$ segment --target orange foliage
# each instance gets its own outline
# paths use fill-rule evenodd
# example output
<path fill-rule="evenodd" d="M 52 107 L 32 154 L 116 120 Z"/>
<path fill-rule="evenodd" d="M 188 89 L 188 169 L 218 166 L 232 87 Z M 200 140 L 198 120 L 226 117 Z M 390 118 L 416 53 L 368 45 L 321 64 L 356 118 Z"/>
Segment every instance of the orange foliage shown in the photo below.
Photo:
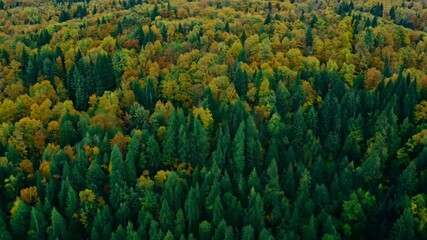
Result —
<path fill-rule="evenodd" d="M 365 83 L 365 87 L 370 90 L 375 89 L 380 82 L 382 78 L 382 75 L 380 71 L 375 68 L 371 68 L 367 70 L 366 74 Z"/>
<path fill-rule="evenodd" d="M 132 139 L 128 136 L 124 136 L 121 132 L 118 132 L 110 141 L 110 146 L 113 147 L 115 146 L 113 145 L 117 145 L 123 154 L 125 155 L 127 151 L 127 145 L 130 141 Z"/>
<path fill-rule="evenodd" d="M 76 158 L 75 153 L 73 147 L 72 147 L 68 145 L 66 146 L 65 146 L 63 150 L 71 159 L 75 159 Z"/>
<path fill-rule="evenodd" d="M 91 125 L 96 125 L 98 126 L 105 131 L 106 130 L 112 129 L 112 128 L 117 126 L 118 125 L 117 118 L 108 114 L 104 113 L 101 113 L 97 114 L 89 120 Z"/>
<path fill-rule="evenodd" d="M 46 141 L 46 135 L 42 132 L 44 131 L 39 130 L 35 133 L 34 140 L 34 145 L 40 152 L 44 152 L 43 151 L 45 147 Z"/>
<path fill-rule="evenodd" d="M 42 174 L 45 179 L 48 179 L 50 176 L 50 162 L 46 161 L 43 161 L 40 165 L 39 170 L 41 174 Z"/>
<path fill-rule="evenodd" d="M 33 186 L 21 190 L 20 193 L 21 198 L 24 202 L 28 204 L 32 204 L 37 203 L 38 199 L 38 195 L 37 188 L 34 186 Z"/>
<path fill-rule="evenodd" d="M 33 164 L 30 160 L 26 159 L 25 159 L 21 161 L 19 165 L 22 170 L 26 173 L 28 174 L 32 174 L 34 171 Z"/>

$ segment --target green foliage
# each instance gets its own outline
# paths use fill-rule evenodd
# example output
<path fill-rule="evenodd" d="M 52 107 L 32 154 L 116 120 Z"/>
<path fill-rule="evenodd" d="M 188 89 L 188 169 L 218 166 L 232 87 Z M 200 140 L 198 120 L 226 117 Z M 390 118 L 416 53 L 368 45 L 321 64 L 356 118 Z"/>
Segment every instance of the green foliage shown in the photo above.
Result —
<path fill-rule="evenodd" d="M 427 10 L 417 1 L 375 3 L 371 1 L 341 1 L 324 6 L 323 1 L 177 1 L 157 2 L 136 0 L 90 1 L 4 1 L 0 2 L 0 36 L 0 113 L 4 115 L 0 127 L 0 239 L 268 239 L 425 239 L 427 226 L 426 113 L 427 79 L 424 59 L 427 53 L 425 31 Z"/>

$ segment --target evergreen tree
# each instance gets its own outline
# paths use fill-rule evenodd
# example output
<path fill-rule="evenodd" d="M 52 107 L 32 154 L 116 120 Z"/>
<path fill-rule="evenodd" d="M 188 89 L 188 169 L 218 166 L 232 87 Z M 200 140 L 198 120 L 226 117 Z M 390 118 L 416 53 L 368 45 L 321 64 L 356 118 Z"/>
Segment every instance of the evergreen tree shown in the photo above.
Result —
<path fill-rule="evenodd" d="M 28 232 L 30 225 L 28 220 L 30 216 L 30 209 L 27 204 L 20 199 L 18 198 L 16 203 L 15 204 L 14 208 L 13 213 L 10 219 L 10 224 L 12 231 L 12 236 L 16 239 L 27 239 L 28 235 Z"/>
<path fill-rule="evenodd" d="M 271 17 L 270 13 L 268 13 L 266 18 L 264 22 L 265 25 L 267 25 L 271 23 Z"/>
<path fill-rule="evenodd" d="M 184 214 L 182 210 L 183 209 L 178 209 L 175 220 L 174 231 L 175 235 L 179 235 L 180 236 L 184 233 L 185 229 L 185 221 Z"/>
<path fill-rule="evenodd" d="M 111 164 L 110 185 L 111 189 L 110 196 L 110 203 L 113 209 L 119 209 L 120 203 L 124 200 L 125 196 L 126 187 L 125 174 L 125 169 L 122 154 L 119 149 L 117 145 L 115 145 L 112 150 L 111 157 Z"/>
<path fill-rule="evenodd" d="M 233 140 L 233 159 L 232 166 L 234 167 L 230 168 L 237 174 L 243 174 L 243 172 L 245 165 L 245 157 L 244 153 L 245 147 L 245 123 L 246 122 L 242 121 Z"/>
<path fill-rule="evenodd" d="M 212 228 L 211 223 L 207 222 L 209 221 L 203 220 L 199 225 L 199 239 L 203 240 L 207 240 L 211 239 L 211 234 Z"/>
<path fill-rule="evenodd" d="M 394 224 L 391 233 L 391 237 L 394 239 L 414 239 L 415 235 L 414 230 L 414 220 L 412 215 L 409 210 L 405 210 L 404 212 L 397 220 Z"/>
<path fill-rule="evenodd" d="M 312 47 L 313 43 L 313 40 L 312 27 L 309 26 L 306 31 L 306 36 L 305 34 L 306 40 L 306 46 L 308 47 Z"/>
<path fill-rule="evenodd" d="M 150 135 L 148 141 L 147 140 L 146 151 L 147 162 L 149 169 L 153 172 L 157 172 L 159 169 L 160 171 L 161 164 L 160 151 L 159 146 L 156 140 L 153 135 Z"/>
<path fill-rule="evenodd" d="M 157 4 L 156 3 L 153 10 L 150 14 L 150 18 L 153 22 L 155 20 L 156 16 L 160 15 L 159 14 L 159 9 Z"/>
<path fill-rule="evenodd" d="M 109 239 L 111 238 L 112 228 L 112 223 L 111 225 L 112 218 L 110 210 L 107 204 L 102 207 L 103 208 L 97 209 L 97 212 L 93 221 L 93 226 L 91 230 L 91 238 L 94 239 L 93 237 L 100 237 L 97 239 Z"/>
<path fill-rule="evenodd" d="M 254 230 L 252 226 L 250 225 L 246 225 L 248 226 L 243 227 L 242 234 L 242 240 L 254 240 L 255 238 Z"/>
<path fill-rule="evenodd" d="M 171 210 L 167 201 L 163 199 L 162 204 L 162 205 L 160 209 L 159 216 L 160 226 L 164 232 L 166 232 L 170 229 L 172 229 L 174 216 L 173 217 L 173 213 Z"/>
<path fill-rule="evenodd" d="M 78 68 L 74 68 L 73 75 L 73 86 L 75 93 L 75 100 L 76 98 L 75 105 L 76 109 L 81 110 L 86 110 L 88 106 L 89 94 L 89 89 L 87 88 L 87 84 L 86 80 Z"/>
<path fill-rule="evenodd" d="M 93 161 L 91 165 L 88 169 L 86 176 L 86 184 L 88 188 L 92 190 L 96 193 L 98 194 L 102 192 L 102 189 L 106 183 L 107 177 L 103 170 L 101 168 L 97 161 Z"/>
<path fill-rule="evenodd" d="M 185 214 L 186 218 L 188 221 L 188 231 L 193 232 L 197 231 L 198 224 L 201 216 L 200 201 L 200 197 L 201 199 L 199 187 L 197 184 L 196 187 L 191 187 L 189 191 L 188 196 L 185 202 Z"/>
<path fill-rule="evenodd" d="M 140 153 L 139 149 L 140 143 L 138 137 L 134 134 L 128 146 L 128 152 L 127 150 L 125 165 L 126 163 L 126 175 L 127 173 L 126 181 L 129 186 L 134 186 L 136 182 L 137 174 L 136 164 L 140 155 Z"/>
<path fill-rule="evenodd" d="M 39 70 L 36 62 L 37 60 L 35 55 L 31 55 L 28 60 L 28 62 L 26 66 L 25 71 L 24 81 L 27 86 L 29 86 L 36 83 L 37 81 L 38 74 Z"/>
<path fill-rule="evenodd" d="M 199 119 L 200 118 L 196 118 L 193 123 L 192 130 L 190 137 L 191 151 L 189 152 L 190 156 L 190 163 L 191 163 L 195 166 L 199 165 L 200 166 L 204 166 L 206 158 L 208 157 L 209 151 L 210 149 L 209 138 L 208 134 L 204 128 L 203 125 Z"/>
<path fill-rule="evenodd" d="M 30 217 L 31 218 L 30 223 L 30 229 L 28 232 L 28 238 L 33 240 L 40 239 L 46 239 L 46 233 L 47 223 L 45 219 L 42 211 L 38 209 L 38 205 L 37 207 L 33 207 L 31 208 Z"/>
<path fill-rule="evenodd" d="M 0 217 L 0 235 L 2 240 L 12 240 L 12 238 L 8 230 L 7 231 L 7 226 L 5 222 L 4 221 L 3 217 Z M 30 236 L 31 238 L 31 235 Z"/>
<path fill-rule="evenodd" d="M 78 199 L 77 194 L 71 186 L 69 186 L 68 189 L 66 200 L 65 214 L 68 220 L 70 221 L 75 213 L 76 213 L 78 205 Z"/>
<path fill-rule="evenodd" d="M 49 236 L 49 239 L 66 239 L 68 236 L 67 229 L 67 225 L 65 220 L 61 215 L 56 209 L 57 208 L 53 208 L 51 215 L 51 225 L 48 229 L 47 231 Z"/>
<path fill-rule="evenodd" d="M 264 211 L 263 202 L 260 195 L 253 189 L 252 189 L 250 194 L 249 197 L 249 204 L 245 219 L 246 224 L 252 226 L 254 230 L 256 233 L 260 233 L 261 231 L 264 227 Z"/>

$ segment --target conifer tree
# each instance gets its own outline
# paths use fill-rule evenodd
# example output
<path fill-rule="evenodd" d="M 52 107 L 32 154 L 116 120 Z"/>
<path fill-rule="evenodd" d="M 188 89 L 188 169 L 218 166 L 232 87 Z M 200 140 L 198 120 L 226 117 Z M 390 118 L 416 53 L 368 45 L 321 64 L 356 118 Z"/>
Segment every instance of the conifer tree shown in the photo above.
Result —
<path fill-rule="evenodd" d="M 20 199 L 18 198 L 15 203 L 14 209 L 12 213 L 12 215 L 10 219 L 10 224 L 12 232 L 12 236 L 16 239 L 26 239 L 28 236 L 28 232 L 30 225 L 28 221 L 28 220 L 30 216 L 30 209 L 26 203 Z"/>

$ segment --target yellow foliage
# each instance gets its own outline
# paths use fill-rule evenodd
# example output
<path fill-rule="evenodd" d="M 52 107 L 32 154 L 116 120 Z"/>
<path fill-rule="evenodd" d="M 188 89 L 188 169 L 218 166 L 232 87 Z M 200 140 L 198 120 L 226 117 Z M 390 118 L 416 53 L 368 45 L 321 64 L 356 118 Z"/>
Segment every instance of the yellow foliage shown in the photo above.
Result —
<path fill-rule="evenodd" d="M 365 87 L 368 89 L 375 89 L 380 82 L 382 78 L 382 75 L 380 71 L 375 68 L 371 68 L 366 71 Z"/>
<path fill-rule="evenodd" d="M 32 174 L 34 171 L 33 164 L 30 160 L 26 159 L 25 159 L 21 161 L 19 165 L 22 170 L 26 173 L 28 174 Z"/>
<path fill-rule="evenodd" d="M 79 192 L 79 197 L 82 204 L 89 203 L 94 203 L 96 199 L 96 195 L 94 194 L 92 190 L 88 189 L 86 189 Z"/>
<path fill-rule="evenodd" d="M 10 134 L 11 128 L 10 130 L 10 125 L 4 122 L 0 125 L 0 143 L 4 145 L 6 145 L 8 139 Z"/>
<path fill-rule="evenodd" d="M 166 127 L 164 126 L 160 126 L 159 128 L 158 126 L 157 132 L 157 134 L 156 132 L 158 138 L 161 140 L 163 140 L 165 136 L 166 132 Z"/>
<path fill-rule="evenodd" d="M 420 102 L 422 103 L 417 104 L 416 107 L 415 118 L 417 122 L 427 121 L 427 101 L 424 100 Z"/>
<path fill-rule="evenodd" d="M 105 111 L 110 114 L 115 116 L 119 116 L 121 113 L 119 106 L 119 100 L 117 96 L 114 92 L 105 92 L 103 96 L 99 98 L 99 104 L 98 109 L 101 111 Z"/>
<path fill-rule="evenodd" d="M 209 109 L 205 109 L 202 107 L 197 108 L 193 107 L 193 113 L 195 117 L 200 117 L 201 120 L 205 129 L 208 129 L 212 126 L 213 122 L 213 118 L 211 113 Z"/>
<path fill-rule="evenodd" d="M 13 122 L 14 119 L 16 119 L 16 116 L 18 112 L 18 109 L 15 103 L 12 101 L 8 99 L 5 99 L 1 105 L 0 103 L 0 122 L 6 122 L 8 123 Z"/>
<path fill-rule="evenodd" d="M 157 182 L 162 184 L 163 183 L 164 183 L 167 178 L 167 177 L 169 173 L 169 171 L 159 170 L 161 171 L 158 171 L 156 175 L 155 174 L 154 178 Z"/>
<path fill-rule="evenodd" d="M 226 97 L 227 101 L 231 103 L 232 104 L 234 104 L 237 100 L 239 97 L 234 86 L 234 84 L 233 84 L 227 89 L 226 93 Z"/>
<path fill-rule="evenodd" d="M 413 216 L 419 221 L 415 221 L 419 224 L 417 229 L 420 233 L 424 231 L 427 224 L 427 210 L 426 206 L 427 204 L 427 200 L 424 194 L 418 194 L 414 196 L 413 196 L 411 200 L 411 204 L 410 209 Z"/>
<path fill-rule="evenodd" d="M 42 174 L 45 179 L 48 179 L 50 176 L 50 162 L 48 161 L 43 161 L 40 165 L 39 170 L 41 174 Z"/>
<path fill-rule="evenodd" d="M 19 206 L 19 204 L 22 204 L 22 200 L 18 197 L 17 196 L 14 202 L 13 206 L 10 211 L 12 217 L 13 216 L 14 216 L 15 213 Z"/>
<path fill-rule="evenodd" d="M 307 107 L 312 105 L 316 99 L 316 92 L 312 87 L 309 82 L 304 80 L 303 82 L 302 80 L 302 86 L 304 90 L 306 93 L 306 102 L 304 103 L 304 107 Z"/>
<path fill-rule="evenodd" d="M 72 159 L 74 160 L 76 158 L 75 153 L 73 147 L 72 147 L 68 145 L 66 146 L 65 146 L 63 150 L 64 152 L 65 153 Z"/>
<path fill-rule="evenodd" d="M 56 121 L 53 121 L 49 122 L 47 129 L 48 132 L 53 141 L 55 141 L 59 140 L 59 136 L 60 124 Z"/>
<path fill-rule="evenodd" d="M 146 175 L 144 174 L 140 176 L 137 181 L 137 186 L 142 189 L 145 188 L 151 188 L 154 184 L 154 183 L 150 178 L 147 173 L 147 175 Z"/>
<path fill-rule="evenodd" d="M 20 193 L 21 198 L 24 202 L 28 204 L 32 204 L 37 203 L 38 199 L 38 195 L 37 188 L 34 186 L 33 186 L 21 190 Z"/>
<path fill-rule="evenodd" d="M 261 116 L 265 119 L 268 119 L 270 115 L 270 110 L 269 112 L 270 107 L 266 105 L 262 106 L 255 106 L 255 110 L 257 114 Z"/>
<path fill-rule="evenodd" d="M 114 115 L 103 113 L 99 113 L 90 119 L 90 124 L 99 126 L 101 129 L 105 130 L 109 130 L 118 125 L 119 125 L 119 123 L 117 117 Z"/>
<path fill-rule="evenodd" d="M 43 82 L 37 83 L 33 86 L 30 89 L 30 95 L 34 101 L 38 104 L 40 104 L 45 101 L 48 100 L 52 103 L 56 103 L 58 101 L 58 97 L 56 93 L 56 92 L 51 84 L 49 80 L 44 80 Z"/>
<path fill-rule="evenodd" d="M 51 108 L 52 102 L 48 99 L 47 99 L 40 105 L 39 105 L 36 103 L 34 103 L 31 107 L 31 118 L 32 118 L 45 122 L 51 118 L 53 113 L 52 112 Z"/>
<path fill-rule="evenodd" d="M 92 152 L 94 155 L 98 155 L 100 153 L 100 149 L 99 148 L 95 146 L 95 147 L 92 148 Z"/>

